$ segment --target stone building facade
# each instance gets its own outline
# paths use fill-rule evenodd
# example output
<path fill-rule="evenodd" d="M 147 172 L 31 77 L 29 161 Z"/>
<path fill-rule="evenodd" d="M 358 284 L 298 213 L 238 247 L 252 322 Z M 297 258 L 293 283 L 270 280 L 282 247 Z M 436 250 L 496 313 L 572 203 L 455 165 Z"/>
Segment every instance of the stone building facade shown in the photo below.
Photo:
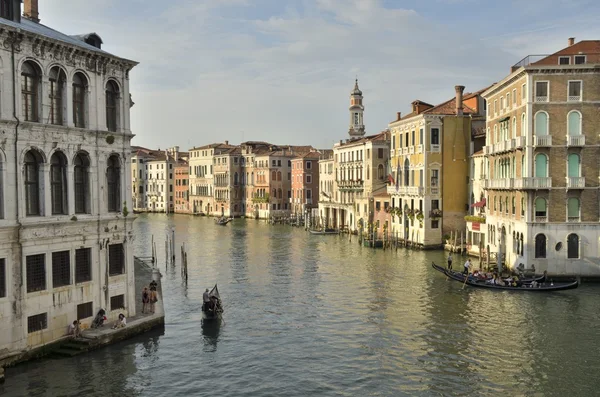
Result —
<path fill-rule="evenodd" d="M 600 121 L 597 105 L 600 100 L 600 41 L 582 41 L 577 43 L 570 38 L 568 47 L 548 56 L 530 56 L 513 66 L 509 75 L 484 93 L 488 103 L 487 141 L 484 150 L 489 166 L 489 176 L 485 185 L 488 209 L 488 244 L 492 252 L 497 252 L 499 263 L 512 267 L 521 264 L 554 274 L 600 275 L 599 173 L 600 143 L 599 139 Z"/>
<path fill-rule="evenodd" d="M 0 148 L 0 318 L 0 351 L 11 353 L 24 351 L 53 341 L 65 335 L 69 324 L 78 318 L 86 328 L 99 308 L 104 308 L 111 320 L 121 313 L 135 315 L 133 251 L 130 245 L 132 239 L 130 141 L 132 137 L 129 114 L 130 109 L 129 74 L 136 62 L 112 55 L 101 49 L 102 41 L 97 34 L 68 36 L 40 24 L 36 0 L 25 0 L 26 16 L 20 17 L 20 1 L 4 2 L 0 14 L 0 79 L 0 122 L 3 138 Z"/>

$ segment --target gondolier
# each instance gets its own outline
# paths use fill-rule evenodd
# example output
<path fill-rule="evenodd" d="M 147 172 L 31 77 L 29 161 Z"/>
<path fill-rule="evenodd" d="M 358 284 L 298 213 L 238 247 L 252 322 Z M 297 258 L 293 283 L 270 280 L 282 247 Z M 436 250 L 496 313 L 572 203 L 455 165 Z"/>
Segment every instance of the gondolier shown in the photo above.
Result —
<path fill-rule="evenodd" d="M 465 274 L 469 274 L 471 266 L 471 262 L 470 258 L 465 262 L 464 267 L 463 273 Z"/>

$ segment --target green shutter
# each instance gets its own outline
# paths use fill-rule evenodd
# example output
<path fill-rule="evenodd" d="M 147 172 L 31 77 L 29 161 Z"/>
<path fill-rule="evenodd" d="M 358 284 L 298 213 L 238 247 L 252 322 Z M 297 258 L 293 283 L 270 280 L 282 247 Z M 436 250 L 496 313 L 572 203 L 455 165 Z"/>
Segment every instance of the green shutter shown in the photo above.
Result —
<path fill-rule="evenodd" d="M 578 177 L 580 176 L 579 169 L 579 156 L 576 154 L 570 154 L 568 157 L 568 177 Z"/>
<path fill-rule="evenodd" d="M 568 217 L 579 217 L 579 199 L 577 198 L 569 198 L 568 201 Z"/>
<path fill-rule="evenodd" d="M 574 111 L 570 113 L 569 112 L 568 121 L 568 134 L 571 136 L 579 135 L 581 134 L 580 127 L 580 115 L 578 112 Z"/>
<path fill-rule="evenodd" d="M 547 158 L 545 155 L 541 154 L 537 154 L 535 158 L 535 177 L 547 177 Z"/>

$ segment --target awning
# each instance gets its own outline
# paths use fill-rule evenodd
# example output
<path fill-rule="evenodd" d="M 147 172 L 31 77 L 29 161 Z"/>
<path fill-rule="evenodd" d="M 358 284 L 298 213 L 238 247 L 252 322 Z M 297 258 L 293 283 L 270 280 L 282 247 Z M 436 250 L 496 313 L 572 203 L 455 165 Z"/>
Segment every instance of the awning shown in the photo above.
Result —
<path fill-rule="evenodd" d="M 485 207 L 486 203 L 486 199 L 484 197 L 484 199 L 471 205 L 471 207 L 478 208 L 480 208 Z"/>

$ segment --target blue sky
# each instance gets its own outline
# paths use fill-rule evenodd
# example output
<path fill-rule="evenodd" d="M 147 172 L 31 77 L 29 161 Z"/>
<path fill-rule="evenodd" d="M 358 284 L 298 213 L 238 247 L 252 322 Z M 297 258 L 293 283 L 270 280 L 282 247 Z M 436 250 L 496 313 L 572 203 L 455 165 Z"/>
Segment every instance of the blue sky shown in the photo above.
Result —
<path fill-rule="evenodd" d="M 427 1 L 361 0 L 106 0 L 91 3 L 83 0 L 40 0 L 40 17 L 43 23 L 70 35 L 94 31 L 103 38 L 105 51 L 141 62 L 131 73 L 131 90 L 136 104 L 132 109 L 133 144 L 154 148 L 178 145 L 184 150 L 193 146 L 222 141 L 263 140 L 275 143 L 308 144 L 321 148 L 330 148 L 334 142 L 347 138 L 349 95 L 356 75 L 363 92 L 367 133 L 376 133 L 386 128 L 397 112 L 408 113 L 411 101 L 418 99 L 435 104 L 453 97 L 455 85 L 466 85 L 466 91 L 475 91 L 503 78 L 512 65 L 528 54 L 552 53 L 566 46 L 568 36 L 579 40 L 600 39 L 600 2 L 583 0 L 529 0 L 525 1 L 431 0 Z"/>

